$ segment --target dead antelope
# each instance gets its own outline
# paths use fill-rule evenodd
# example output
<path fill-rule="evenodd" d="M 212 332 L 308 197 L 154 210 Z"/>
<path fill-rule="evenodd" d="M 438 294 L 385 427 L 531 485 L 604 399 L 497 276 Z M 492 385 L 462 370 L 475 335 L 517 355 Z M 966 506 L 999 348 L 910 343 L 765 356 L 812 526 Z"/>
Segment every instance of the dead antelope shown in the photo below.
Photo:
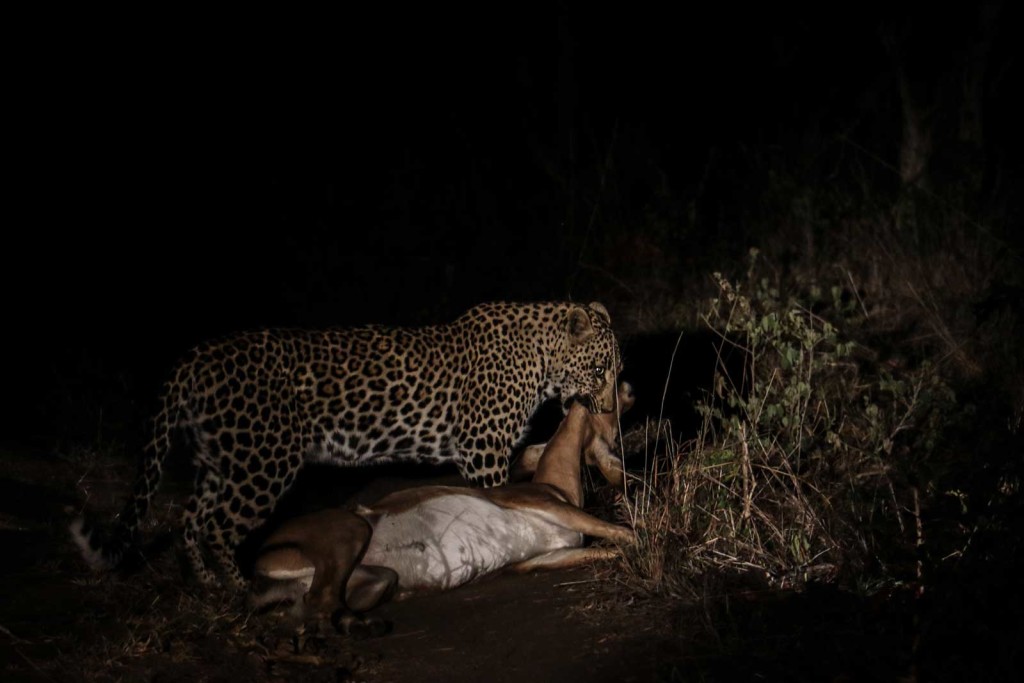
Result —
<path fill-rule="evenodd" d="M 271 535 L 262 548 L 255 567 L 254 586 L 270 584 L 252 592 L 249 603 L 256 607 L 291 598 L 300 612 L 319 617 L 333 612 L 346 632 L 370 624 L 353 615 L 371 608 L 395 594 L 452 588 L 505 567 L 517 571 L 570 566 L 615 555 L 614 549 L 582 548 L 584 535 L 607 539 L 623 545 L 633 542 L 632 530 L 603 521 L 582 511 L 581 457 L 598 468 L 611 484 L 623 483 L 622 462 L 612 451 L 618 432 L 618 416 L 634 403 L 630 385 L 622 382 L 618 391 L 619 412 L 591 414 L 583 405 L 574 402 L 537 462 L 532 482 L 487 489 L 432 486 L 404 490 L 386 496 L 371 507 L 352 511 L 332 509 L 290 520 Z"/>

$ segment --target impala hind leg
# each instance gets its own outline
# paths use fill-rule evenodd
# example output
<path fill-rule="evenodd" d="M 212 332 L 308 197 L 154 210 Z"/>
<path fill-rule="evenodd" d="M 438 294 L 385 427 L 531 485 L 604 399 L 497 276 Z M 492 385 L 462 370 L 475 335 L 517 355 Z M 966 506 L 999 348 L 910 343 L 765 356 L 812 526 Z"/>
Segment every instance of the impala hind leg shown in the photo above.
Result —
<path fill-rule="evenodd" d="M 346 589 L 346 603 L 353 610 L 361 612 L 369 610 L 390 599 L 393 595 L 398 584 L 398 574 L 393 570 L 386 567 L 361 565 L 356 567 L 349 579 Z"/>
<path fill-rule="evenodd" d="M 307 609 L 318 614 L 331 614 L 340 604 L 342 611 L 347 610 L 345 599 L 348 580 L 355 570 L 372 536 L 372 527 L 362 518 L 348 511 L 330 510 L 295 521 L 299 524 L 308 519 L 308 527 L 300 529 L 302 538 L 299 544 L 302 554 L 313 564 L 314 574 L 311 587 L 303 599 Z M 268 539 L 268 544 L 286 542 L 287 535 L 280 539 L 278 533 Z"/>
<path fill-rule="evenodd" d="M 282 545 L 282 551 L 294 550 L 289 545 L 297 546 L 303 558 L 313 566 L 313 577 L 308 591 L 301 602 L 303 615 L 306 620 L 314 619 L 318 621 L 328 616 L 333 627 L 344 634 L 359 638 L 382 635 L 388 631 L 388 625 L 381 619 L 365 619 L 357 612 L 374 606 L 389 595 L 397 583 L 397 574 L 390 570 L 376 567 L 365 568 L 358 566 L 372 536 L 372 527 L 367 520 L 351 512 L 334 509 L 300 518 L 285 526 L 268 539 L 267 546 Z"/>
<path fill-rule="evenodd" d="M 303 604 L 303 597 L 307 591 L 312 578 L 312 570 L 308 575 L 292 579 L 276 580 L 258 576 L 254 577 L 247 599 L 247 606 L 251 609 L 259 610 L 270 605 L 281 604 L 290 604 L 293 608 L 293 616 L 301 617 L 301 608 Z"/>
<path fill-rule="evenodd" d="M 553 499 L 533 499 L 527 504 L 504 497 L 494 499 L 493 502 L 509 509 L 527 509 L 547 516 L 549 520 L 567 529 L 579 532 L 585 535 L 610 540 L 620 545 L 632 545 L 636 543 L 636 537 L 634 531 L 628 528 L 599 519 L 570 504 Z"/>
<path fill-rule="evenodd" d="M 390 629 L 390 624 L 382 619 L 374 617 L 363 617 L 359 613 L 369 610 L 390 599 L 398 584 L 398 575 L 394 570 L 384 567 L 359 565 L 353 571 L 348 580 L 345 600 L 348 610 L 339 610 L 334 616 L 333 621 L 336 629 L 355 638 L 377 637 L 386 634 Z"/>

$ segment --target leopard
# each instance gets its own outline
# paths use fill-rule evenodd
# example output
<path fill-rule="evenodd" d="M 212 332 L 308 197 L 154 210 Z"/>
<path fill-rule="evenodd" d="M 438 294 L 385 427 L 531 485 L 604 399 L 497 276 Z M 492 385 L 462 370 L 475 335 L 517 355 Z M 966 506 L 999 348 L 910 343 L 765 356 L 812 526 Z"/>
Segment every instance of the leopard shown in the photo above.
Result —
<path fill-rule="evenodd" d="M 194 347 L 176 364 L 162 390 L 132 492 L 106 537 L 82 516 L 71 522 L 71 535 L 86 562 L 96 571 L 115 569 L 140 541 L 140 525 L 150 509 L 172 446 L 185 443 L 195 469 L 194 487 L 182 514 L 180 538 L 189 574 L 202 585 L 222 580 L 241 590 L 247 585 L 235 555 L 240 544 L 269 518 L 281 496 L 292 487 L 305 463 L 324 463 L 345 467 L 401 462 L 452 464 L 469 484 L 486 488 L 507 483 L 511 456 L 528 434 L 530 417 L 547 401 L 559 398 L 565 412 L 572 401 L 580 401 L 593 413 L 615 411 L 616 377 L 623 370 L 620 349 L 608 311 L 601 303 L 551 302 L 531 303 L 494 302 L 476 305 L 451 322 L 423 327 L 366 326 L 318 329 L 274 328 L 238 333 Z"/>

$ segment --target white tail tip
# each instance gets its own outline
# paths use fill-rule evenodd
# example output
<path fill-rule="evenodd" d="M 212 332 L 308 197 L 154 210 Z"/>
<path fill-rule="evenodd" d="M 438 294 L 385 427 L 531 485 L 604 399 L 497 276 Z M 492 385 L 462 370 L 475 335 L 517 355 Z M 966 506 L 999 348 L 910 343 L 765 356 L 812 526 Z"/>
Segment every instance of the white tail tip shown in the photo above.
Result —
<path fill-rule="evenodd" d="M 72 539 L 79 550 L 83 558 L 93 571 L 106 571 L 112 568 L 104 554 L 101 546 L 94 547 L 91 531 L 86 531 L 86 526 L 84 518 L 80 516 L 73 519 L 69 525 L 69 529 Z"/>

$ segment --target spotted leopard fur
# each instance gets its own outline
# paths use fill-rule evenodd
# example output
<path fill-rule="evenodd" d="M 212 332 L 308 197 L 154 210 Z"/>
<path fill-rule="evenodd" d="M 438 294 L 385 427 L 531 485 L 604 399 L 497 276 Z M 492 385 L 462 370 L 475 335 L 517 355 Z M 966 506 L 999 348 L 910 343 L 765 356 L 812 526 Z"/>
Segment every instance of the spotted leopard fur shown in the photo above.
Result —
<path fill-rule="evenodd" d="M 322 331 L 269 330 L 240 334 L 194 348 L 176 367 L 163 392 L 162 406 L 153 422 L 153 436 L 143 454 L 135 490 L 119 518 L 113 540 L 100 545 L 91 530 L 78 521 L 72 532 L 86 559 L 96 567 L 113 567 L 137 540 L 139 524 L 149 510 L 174 435 L 181 432 L 192 447 L 197 473 L 195 487 L 184 514 L 184 545 L 190 565 L 201 582 L 213 580 L 200 548 L 205 545 L 232 583 L 245 585 L 233 554 L 238 544 L 270 514 L 280 496 L 291 487 L 305 461 L 357 466 L 396 461 L 455 463 L 465 479 L 487 487 L 507 482 L 510 455 L 534 410 L 546 399 L 579 397 L 594 410 L 613 410 L 616 374 L 621 370 L 620 353 L 607 311 L 601 304 L 547 303 L 525 304 L 495 303 L 476 306 L 450 324 L 411 329 L 372 326 Z"/>

